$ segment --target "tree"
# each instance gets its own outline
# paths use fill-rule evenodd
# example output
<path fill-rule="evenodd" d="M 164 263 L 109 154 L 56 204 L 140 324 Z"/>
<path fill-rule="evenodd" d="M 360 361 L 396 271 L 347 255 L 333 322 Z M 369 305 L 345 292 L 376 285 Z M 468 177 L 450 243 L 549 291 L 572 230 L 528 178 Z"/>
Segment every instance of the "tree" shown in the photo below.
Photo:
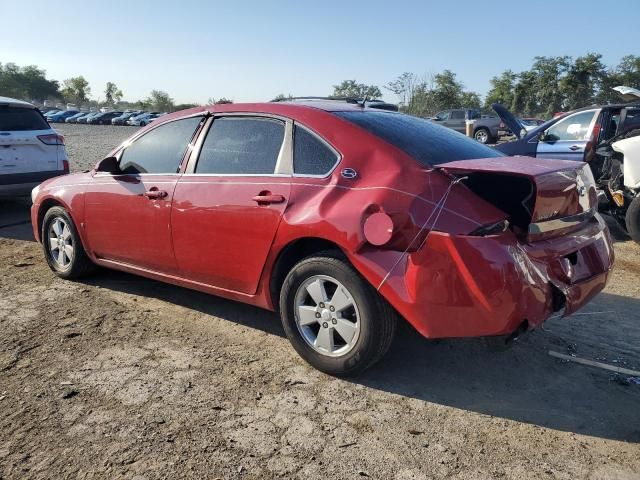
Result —
<path fill-rule="evenodd" d="M 564 107 L 564 97 L 560 83 L 561 78 L 569 68 L 570 62 L 570 57 L 566 56 L 556 57 L 550 57 L 538 56 L 534 58 L 534 62 L 531 70 L 536 77 L 535 88 L 537 103 L 547 117 L 551 117 L 555 112 L 562 111 Z"/>
<path fill-rule="evenodd" d="M 232 100 L 228 99 L 225 97 L 221 97 L 221 98 L 217 100 L 213 97 L 209 97 L 208 101 L 207 99 L 207 104 L 211 105 L 216 104 L 232 104 L 233 102 Z"/>
<path fill-rule="evenodd" d="M 149 97 L 146 100 L 147 108 L 152 108 L 159 111 L 171 111 L 174 107 L 174 103 L 172 99 L 167 92 L 156 90 L 152 90 Z"/>
<path fill-rule="evenodd" d="M 381 97 L 382 93 L 377 86 L 369 85 L 358 83 L 354 80 L 344 80 L 341 84 L 333 86 L 334 90 L 331 96 L 339 98 L 346 97 L 376 99 Z"/>
<path fill-rule="evenodd" d="M 414 98 L 415 91 L 419 81 L 416 75 L 406 71 L 395 80 L 390 82 L 382 88 L 384 88 L 394 93 L 398 98 L 401 107 L 406 107 L 407 109 L 411 109 L 411 103 Z"/>
<path fill-rule="evenodd" d="M 508 108 L 512 105 L 514 97 L 514 93 L 517 76 L 512 70 L 507 70 L 499 76 L 494 76 L 490 81 L 491 87 L 485 99 L 485 107 L 490 108 L 493 103 L 499 103 L 504 105 Z"/>
<path fill-rule="evenodd" d="M 602 56 L 600 54 L 590 53 L 584 56 L 576 58 L 566 71 L 566 75 L 560 80 L 560 86 L 564 99 L 564 110 L 570 110 L 593 104 L 602 83 L 603 78 L 607 75 L 606 69 L 601 60 Z"/>
<path fill-rule="evenodd" d="M 5 96 L 30 100 L 42 101 L 48 99 L 57 99 L 61 98 L 58 82 L 46 79 L 46 72 L 34 66 L 20 67 L 12 63 L 9 63 L 4 65 L 0 64 L 0 92 Z"/>
<path fill-rule="evenodd" d="M 285 95 L 281 93 L 282 94 L 279 94 L 273 99 L 270 101 L 275 102 L 289 100 L 294 98 L 291 94 Z"/>
<path fill-rule="evenodd" d="M 76 76 L 63 81 L 63 88 L 61 92 L 62 96 L 68 101 L 80 105 L 88 101 L 91 91 L 87 80 L 82 76 Z"/>
<path fill-rule="evenodd" d="M 112 106 L 120 102 L 123 96 L 122 90 L 119 90 L 115 83 L 111 82 L 107 82 L 105 90 L 105 101 L 107 104 Z"/>

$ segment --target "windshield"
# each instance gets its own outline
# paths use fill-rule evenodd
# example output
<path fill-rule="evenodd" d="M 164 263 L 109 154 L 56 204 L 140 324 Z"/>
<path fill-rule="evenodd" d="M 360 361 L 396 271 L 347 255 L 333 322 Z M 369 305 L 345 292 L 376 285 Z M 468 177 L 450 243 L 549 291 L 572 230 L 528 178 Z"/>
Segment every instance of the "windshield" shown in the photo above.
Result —
<path fill-rule="evenodd" d="M 34 109 L 24 108 L 0 107 L 0 131 L 18 131 L 41 130 L 48 130 L 50 127 L 38 111 Z"/>
<path fill-rule="evenodd" d="M 332 113 L 353 123 L 402 150 L 425 166 L 434 166 L 453 161 L 504 156 L 503 154 L 472 139 L 452 130 L 423 119 L 404 114 L 380 111 L 341 111 Z"/>

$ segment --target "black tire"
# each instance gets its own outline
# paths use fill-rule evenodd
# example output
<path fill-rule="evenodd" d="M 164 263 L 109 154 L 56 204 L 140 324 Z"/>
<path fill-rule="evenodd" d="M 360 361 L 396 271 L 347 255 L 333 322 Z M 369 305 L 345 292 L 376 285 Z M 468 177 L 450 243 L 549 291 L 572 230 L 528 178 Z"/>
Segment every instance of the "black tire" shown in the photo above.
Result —
<path fill-rule="evenodd" d="M 359 274 L 340 254 L 332 252 L 322 252 L 306 258 L 294 266 L 286 277 L 280 293 L 280 309 L 282 323 L 287 336 L 293 347 L 303 359 L 317 369 L 330 375 L 341 376 L 354 375 L 363 371 L 379 361 L 389 349 L 395 334 L 397 319 L 397 314 L 393 309 Z M 347 289 L 357 307 L 359 315 L 359 331 L 357 339 L 347 352 L 339 356 L 331 356 L 321 353 L 312 347 L 303 336 L 296 320 L 296 296 L 303 283 L 315 276 L 325 276 L 338 281 Z M 318 329 L 323 328 L 318 320 Z"/>
<path fill-rule="evenodd" d="M 627 231 L 630 236 L 635 242 L 640 244 L 640 195 L 637 195 L 632 201 L 627 210 L 625 218 L 626 228 Z"/>
<path fill-rule="evenodd" d="M 490 144 L 495 143 L 495 139 L 492 135 L 488 128 L 480 127 L 474 131 L 474 139 L 479 142 L 485 144 Z"/>
<path fill-rule="evenodd" d="M 74 223 L 67 211 L 61 207 L 57 206 L 51 208 L 46 212 L 42 223 L 41 234 L 42 244 L 46 261 L 53 272 L 60 277 L 66 279 L 74 279 L 82 276 L 88 273 L 92 270 L 94 265 L 86 254 L 80 238 Z M 64 266 L 54 258 L 50 246 L 53 235 L 52 230 L 52 226 L 59 218 L 69 229 L 70 246 L 73 248 L 71 257 L 65 256 L 64 258 L 70 260 Z"/>

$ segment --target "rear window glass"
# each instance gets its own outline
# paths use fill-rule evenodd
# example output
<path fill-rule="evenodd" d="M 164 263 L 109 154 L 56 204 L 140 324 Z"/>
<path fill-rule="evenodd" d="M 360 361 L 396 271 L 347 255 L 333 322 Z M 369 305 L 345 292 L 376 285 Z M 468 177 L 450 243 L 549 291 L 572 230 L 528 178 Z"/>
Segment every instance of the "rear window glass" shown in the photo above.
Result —
<path fill-rule="evenodd" d="M 47 122 L 43 119 L 39 112 L 34 109 L 28 108 L 0 107 L 0 131 L 17 131 L 40 130 L 44 130 L 51 129 Z"/>
<path fill-rule="evenodd" d="M 379 111 L 341 111 L 334 114 L 353 123 L 402 150 L 425 166 L 434 166 L 453 161 L 482 158 L 502 157 L 503 154 L 472 139 L 452 130 L 438 125 L 426 120 L 403 114 Z"/>

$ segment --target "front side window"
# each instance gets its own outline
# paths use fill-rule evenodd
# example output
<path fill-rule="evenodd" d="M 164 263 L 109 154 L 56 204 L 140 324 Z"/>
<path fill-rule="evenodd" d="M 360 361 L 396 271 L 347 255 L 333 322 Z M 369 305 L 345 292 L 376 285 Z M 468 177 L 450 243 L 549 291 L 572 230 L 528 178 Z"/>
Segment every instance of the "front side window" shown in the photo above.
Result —
<path fill-rule="evenodd" d="M 294 174 L 301 175 L 307 175 L 322 176 L 329 173 L 338 160 L 337 154 L 326 144 L 305 128 L 296 125 L 294 128 L 294 150 L 293 154 L 294 170 Z"/>
<path fill-rule="evenodd" d="M 574 141 L 581 141 L 589 139 L 591 132 L 591 125 L 596 111 L 586 111 L 571 115 L 558 122 L 547 130 L 545 141 L 561 141 L 565 140 Z"/>
<path fill-rule="evenodd" d="M 436 114 L 436 118 L 441 121 L 444 121 L 449 120 L 451 113 L 450 111 L 446 111 Z"/>
<path fill-rule="evenodd" d="M 187 147 L 193 137 L 196 129 L 203 117 L 192 117 L 178 120 L 161 125 L 137 139 L 123 151 L 120 161 L 120 170 L 126 174 L 173 174 L 177 173 Z"/>
<path fill-rule="evenodd" d="M 456 110 L 451 112 L 451 119 L 454 120 L 461 120 L 465 118 L 465 112 L 461 110 Z"/>
<path fill-rule="evenodd" d="M 199 158 L 194 173 L 204 174 L 233 175 L 270 175 L 274 173 L 279 154 L 284 138 L 285 125 L 283 121 L 268 118 L 256 117 L 238 117 L 230 116 L 215 119 L 202 146 Z"/>

